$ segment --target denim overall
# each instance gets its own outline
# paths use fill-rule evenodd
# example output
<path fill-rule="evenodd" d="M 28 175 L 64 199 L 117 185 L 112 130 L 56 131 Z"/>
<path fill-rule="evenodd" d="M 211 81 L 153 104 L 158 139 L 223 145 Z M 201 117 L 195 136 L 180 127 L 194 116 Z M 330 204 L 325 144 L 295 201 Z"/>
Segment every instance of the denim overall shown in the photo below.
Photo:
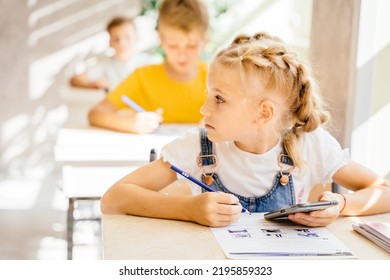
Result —
<path fill-rule="evenodd" d="M 265 195 L 258 197 L 246 197 L 233 193 L 226 188 L 219 177 L 216 173 L 206 173 L 202 175 L 202 182 L 207 183 L 206 176 L 212 176 L 213 182 L 210 187 L 218 191 L 233 194 L 238 198 L 242 206 L 249 210 L 249 212 L 267 212 L 272 211 L 295 204 L 296 202 L 293 184 L 293 176 L 286 171 L 278 171 L 275 177 L 274 183 L 272 187 Z M 216 164 L 216 157 L 213 151 L 213 144 L 207 137 L 207 133 L 204 128 L 200 128 L 201 153 L 198 159 L 198 166 L 208 166 Z M 291 158 L 284 154 L 282 154 L 279 160 L 284 164 L 294 166 Z M 284 185 L 280 183 L 281 173 L 288 176 L 288 182 Z"/>

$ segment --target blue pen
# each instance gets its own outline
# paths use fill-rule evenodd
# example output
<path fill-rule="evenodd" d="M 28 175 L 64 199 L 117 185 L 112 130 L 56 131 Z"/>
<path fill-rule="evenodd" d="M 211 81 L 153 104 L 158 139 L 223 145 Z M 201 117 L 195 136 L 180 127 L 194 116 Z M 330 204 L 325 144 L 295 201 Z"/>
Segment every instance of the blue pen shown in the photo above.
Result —
<path fill-rule="evenodd" d="M 122 95 L 121 100 L 122 98 L 122 101 L 130 107 L 134 109 L 135 111 L 140 112 L 145 112 L 146 110 L 132 100 L 127 96 L 126 95 Z"/>
<path fill-rule="evenodd" d="M 206 190 L 210 192 L 216 192 L 216 191 L 202 182 L 193 177 L 177 167 L 173 165 L 172 164 L 170 168 L 179 174 L 196 184 Z M 242 207 L 242 212 L 246 212 L 250 214 L 252 214 L 244 207 Z"/>

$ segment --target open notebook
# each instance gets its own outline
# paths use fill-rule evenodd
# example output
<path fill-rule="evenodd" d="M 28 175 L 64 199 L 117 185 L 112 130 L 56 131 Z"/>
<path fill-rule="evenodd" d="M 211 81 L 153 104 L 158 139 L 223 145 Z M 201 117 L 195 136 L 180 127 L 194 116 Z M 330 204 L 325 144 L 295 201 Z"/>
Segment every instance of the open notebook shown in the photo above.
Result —
<path fill-rule="evenodd" d="M 225 254 L 228 258 L 237 259 L 260 259 L 264 258 L 269 259 L 277 258 L 300 259 L 328 259 L 351 258 L 357 258 L 354 254 L 326 228 L 322 227 L 315 228 L 302 226 L 291 222 L 277 222 L 269 221 L 264 219 L 264 213 L 252 213 L 252 215 L 241 215 L 240 220 L 236 223 L 225 227 L 211 228 L 212 231 Z"/>

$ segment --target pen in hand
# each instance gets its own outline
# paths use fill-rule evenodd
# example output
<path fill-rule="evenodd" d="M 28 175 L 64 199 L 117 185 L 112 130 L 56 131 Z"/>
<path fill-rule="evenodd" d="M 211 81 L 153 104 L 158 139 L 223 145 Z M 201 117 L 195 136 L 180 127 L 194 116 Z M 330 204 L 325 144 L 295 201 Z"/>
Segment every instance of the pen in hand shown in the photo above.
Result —
<path fill-rule="evenodd" d="M 215 190 L 192 176 L 188 174 L 179 168 L 173 165 L 172 164 L 170 168 L 187 179 L 191 181 L 199 186 L 204 189 L 210 192 L 216 192 L 216 190 Z M 242 212 L 245 212 L 251 214 L 246 208 L 242 206 Z"/>
<path fill-rule="evenodd" d="M 126 104 L 133 109 L 138 112 L 145 112 L 146 110 L 139 105 L 128 97 L 129 96 L 123 95 L 122 94 L 121 99 L 125 104 Z"/>

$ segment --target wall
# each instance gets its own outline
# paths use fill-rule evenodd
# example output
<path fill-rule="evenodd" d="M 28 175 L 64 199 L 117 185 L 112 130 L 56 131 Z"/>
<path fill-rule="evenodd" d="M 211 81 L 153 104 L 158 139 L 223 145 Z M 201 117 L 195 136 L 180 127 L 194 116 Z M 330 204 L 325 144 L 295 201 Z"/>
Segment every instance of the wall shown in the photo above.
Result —
<path fill-rule="evenodd" d="M 381 175 L 390 179 L 390 138 L 390 131 L 388 121 L 390 118 L 390 84 L 388 67 L 390 63 L 390 22 L 389 16 L 390 6 L 390 2 L 385 0 L 372 0 L 374 1 L 363 0 L 361 5 L 360 18 L 359 37 L 357 49 L 356 69 L 357 73 L 353 120 L 353 126 L 351 144 L 351 154 L 353 159 L 369 167 Z"/>
<path fill-rule="evenodd" d="M 339 141 L 343 147 L 349 147 L 350 143 L 351 120 L 351 104 L 355 88 L 355 79 L 356 73 L 355 68 L 358 27 L 360 4 L 359 0 L 330 0 L 326 1 L 313 1 L 313 15 L 311 34 L 310 59 L 314 70 L 317 74 L 321 91 L 328 108 L 332 115 L 332 122 L 330 126 L 331 132 Z"/>
<path fill-rule="evenodd" d="M 138 14 L 140 8 L 138 0 L 107 0 L 103 1 L 85 0 L 81 1 L 73 0 L 18 0 L 12 1 L 0 0 L 0 63 L 1 67 L 0 84 L 0 92 L 2 100 L 0 110 L 0 179 L 9 176 L 21 176 L 34 174 L 41 177 L 53 168 L 52 152 L 57 130 L 66 118 L 66 110 L 59 97 L 58 90 L 66 81 L 65 72 L 67 64 L 78 56 L 85 54 L 92 49 L 101 50 L 107 46 L 107 39 L 103 31 L 108 20 L 113 16 L 118 14 L 133 15 Z"/>
<path fill-rule="evenodd" d="M 310 55 L 314 68 L 318 74 L 322 91 L 333 117 L 331 130 L 343 147 L 350 149 L 352 159 L 368 167 L 380 175 L 390 179 L 390 145 L 390 130 L 387 123 L 390 118 L 390 82 L 387 68 L 390 63 L 390 20 L 388 16 L 390 9 L 390 2 L 385 0 L 328 0 L 328 1 L 313 1 L 313 18 L 312 25 Z"/>

